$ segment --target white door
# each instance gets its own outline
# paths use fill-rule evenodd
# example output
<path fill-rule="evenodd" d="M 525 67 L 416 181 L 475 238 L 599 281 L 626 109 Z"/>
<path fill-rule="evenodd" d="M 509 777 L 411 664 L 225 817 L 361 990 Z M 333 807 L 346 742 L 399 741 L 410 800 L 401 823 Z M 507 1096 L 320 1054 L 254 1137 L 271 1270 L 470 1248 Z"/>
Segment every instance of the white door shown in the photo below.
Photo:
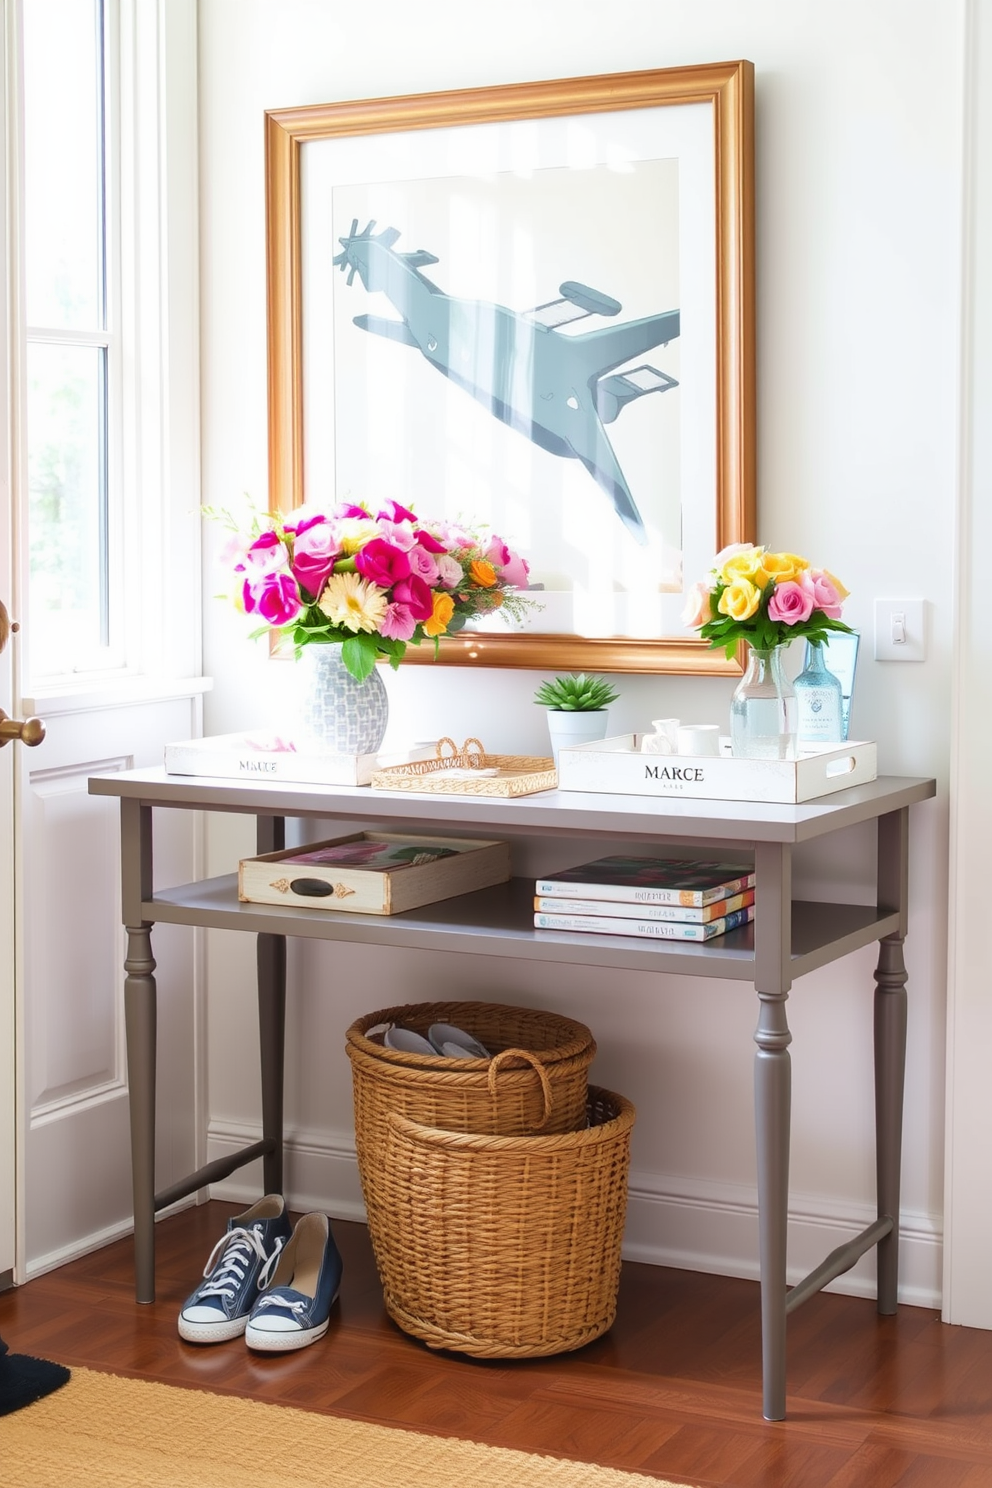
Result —
<path fill-rule="evenodd" d="M 15 1251 L 15 1077 L 14 985 L 13 798 L 11 748 L 0 752 L 0 1289 L 12 1282 Z M 10 698 L 10 665 L 5 655 L 0 654 L 0 698 Z M 7 487 L 3 482 L 0 486 L 0 558 L 3 551 L 4 509 Z M 0 614 L 0 638 L 4 627 L 4 618 Z"/>
<path fill-rule="evenodd" d="M 123 1030 L 124 939 L 121 924 L 117 804 L 87 794 L 92 772 L 162 764 L 164 743 L 199 733 L 202 685 L 197 679 L 196 593 L 199 587 L 196 442 L 195 195 L 195 5 L 192 0 L 0 1 L 6 43 L 4 80 L 14 103 L 0 117 L 11 129 L 0 163 L 12 162 L 7 202 L 8 244 L 5 345 L 0 514 L 0 597 L 16 603 L 23 628 L 0 656 L 0 707 L 17 718 L 43 714 L 48 734 L 36 749 L 14 743 L 0 749 L 0 1281 L 22 1281 L 131 1228 L 131 1200 L 127 1076 Z M 165 1187 L 197 1166 L 196 949 L 193 934 L 164 927 L 155 936 L 160 998 L 158 1186 Z M 158 883 L 196 877 L 197 822 L 179 813 L 157 833 Z M 164 592 L 181 612 L 178 626 L 160 619 Z M 75 129 L 55 117 L 68 106 Z"/>
<path fill-rule="evenodd" d="M 14 967 L 13 749 L 0 750 L 0 1288 L 11 1284 L 15 1255 L 16 1171 Z M 9 480 L 9 424 L 5 417 L 0 425 L 0 602 L 9 597 L 12 568 L 11 553 L 11 505 Z M 6 68 L 0 75 L 0 199 L 6 202 Z M 5 643 L 0 649 L 0 705 L 13 712 L 11 649 Z M 0 365 L 0 407 L 10 408 L 7 358 Z M 0 300 L 0 344 L 9 345 L 5 294 Z M 0 614 L 0 641 L 6 642 L 9 634 L 6 608 Z"/>

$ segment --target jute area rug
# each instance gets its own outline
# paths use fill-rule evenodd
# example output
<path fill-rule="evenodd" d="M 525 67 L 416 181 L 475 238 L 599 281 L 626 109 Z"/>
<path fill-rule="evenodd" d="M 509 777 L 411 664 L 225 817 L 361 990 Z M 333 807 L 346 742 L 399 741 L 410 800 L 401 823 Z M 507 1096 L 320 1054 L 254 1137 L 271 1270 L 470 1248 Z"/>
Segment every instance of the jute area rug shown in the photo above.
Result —
<path fill-rule="evenodd" d="M 643 1475 L 321 1415 L 298 1409 L 130 1379 L 75 1367 L 70 1382 L 46 1398 L 0 1421 L 0 1483 L 5 1488 L 294 1488 L 560 1488 L 677 1488 Z"/>

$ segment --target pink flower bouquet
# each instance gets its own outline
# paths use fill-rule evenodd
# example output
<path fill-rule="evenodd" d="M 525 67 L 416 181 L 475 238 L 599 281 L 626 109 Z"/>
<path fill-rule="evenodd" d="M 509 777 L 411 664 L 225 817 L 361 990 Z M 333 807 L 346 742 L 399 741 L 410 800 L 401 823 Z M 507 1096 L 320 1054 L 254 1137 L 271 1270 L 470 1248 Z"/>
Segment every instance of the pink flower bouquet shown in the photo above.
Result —
<path fill-rule="evenodd" d="M 342 504 L 327 512 L 303 506 L 290 513 L 257 514 L 248 533 L 241 532 L 229 514 L 208 510 L 208 515 L 224 518 L 236 530 L 223 555 L 235 579 L 231 598 L 239 609 L 263 622 L 252 636 L 274 632 L 291 639 L 298 655 L 306 644 L 341 644 L 344 666 L 359 681 L 369 675 L 380 657 L 397 667 L 408 645 L 457 633 L 469 619 L 501 610 L 510 620 L 519 620 L 532 603 L 517 592 L 528 583 L 528 564 L 497 535 L 448 522 L 423 520 L 391 500 L 375 513 L 358 505 Z"/>
<path fill-rule="evenodd" d="M 733 544 L 718 554 L 707 579 L 692 586 L 681 620 L 699 633 L 714 648 L 723 647 L 731 657 L 740 641 L 747 641 L 755 650 L 769 650 L 798 638 L 824 643 L 832 632 L 851 632 L 841 618 L 842 604 L 849 592 L 828 570 L 813 568 L 805 558 L 789 552 L 775 552 L 749 544 Z"/>

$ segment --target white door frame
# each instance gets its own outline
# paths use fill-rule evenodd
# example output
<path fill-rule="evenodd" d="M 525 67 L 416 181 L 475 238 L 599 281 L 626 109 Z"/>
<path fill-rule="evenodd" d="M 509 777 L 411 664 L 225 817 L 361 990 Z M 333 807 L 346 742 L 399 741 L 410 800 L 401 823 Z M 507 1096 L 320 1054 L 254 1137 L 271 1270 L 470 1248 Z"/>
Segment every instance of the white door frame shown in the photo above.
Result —
<path fill-rule="evenodd" d="M 989 1135 L 992 1131 L 992 1081 L 988 1075 L 992 1043 L 992 982 L 985 929 L 985 899 L 992 825 L 992 784 L 989 769 L 989 744 L 992 739 L 992 692 L 988 678 L 988 558 L 992 542 L 992 265 L 992 16 L 984 0 L 968 0 L 965 40 L 965 151 L 963 244 L 961 450 L 950 799 L 951 814 L 946 1094 L 943 1317 L 948 1322 L 992 1329 L 992 1287 L 989 1280 L 989 1257 L 992 1253 L 992 1165 L 989 1160 Z"/>

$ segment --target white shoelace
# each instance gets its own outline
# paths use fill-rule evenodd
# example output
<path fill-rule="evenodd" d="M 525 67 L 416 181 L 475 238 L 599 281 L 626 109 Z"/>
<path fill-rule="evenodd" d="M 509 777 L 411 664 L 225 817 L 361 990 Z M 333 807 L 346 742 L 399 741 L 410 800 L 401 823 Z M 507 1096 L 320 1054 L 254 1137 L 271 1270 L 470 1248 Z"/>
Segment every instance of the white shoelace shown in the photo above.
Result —
<path fill-rule="evenodd" d="M 279 1307 L 292 1314 L 298 1321 L 308 1306 L 307 1300 L 302 1299 L 292 1300 L 283 1296 L 267 1294 L 259 1297 L 255 1308 L 256 1312 L 268 1307 Z"/>
<path fill-rule="evenodd" d="M 283 1237 L 278 1237 L 271 1255 L 267 1256 L 261 1232 L 257 1227 L 252 1229 L 237 1227 L 221 1236 L 211 1252 L 203 1272 L 204 1277 L 210 1279 L 210 1284 L 200 1288 L 200 1297 L 216 1295 L 232 1300 L 237 1288 L 243 1284 L 247 1269 L 251 1262 L 253 1252 L 264 1264 L 259 1276 L 259 1288 L 265 1287 L 284 1243 Z M 220 1252 L 224 1253 L 215 1275 L 212 1270 Z"/>

